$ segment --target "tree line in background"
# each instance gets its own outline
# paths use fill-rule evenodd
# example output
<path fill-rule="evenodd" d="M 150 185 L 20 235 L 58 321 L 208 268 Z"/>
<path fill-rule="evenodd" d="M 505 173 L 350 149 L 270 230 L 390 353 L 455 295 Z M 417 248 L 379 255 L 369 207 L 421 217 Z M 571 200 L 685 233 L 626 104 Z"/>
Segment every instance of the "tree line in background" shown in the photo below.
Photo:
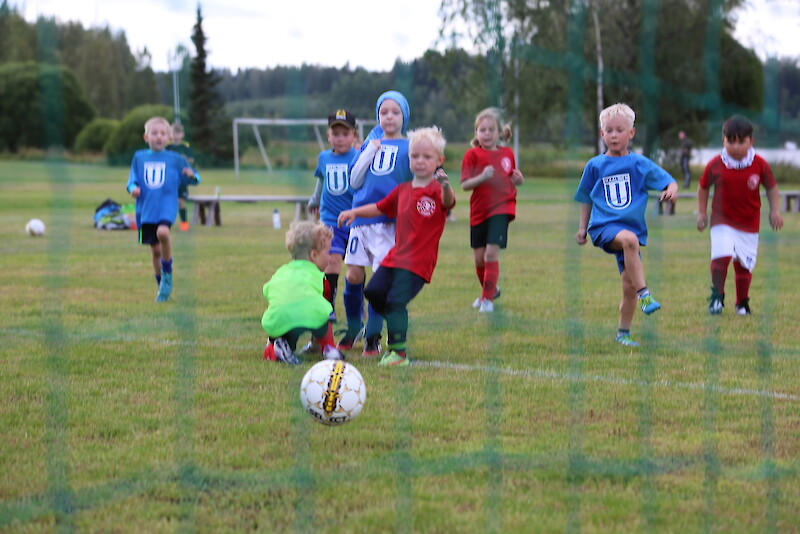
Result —
<path fill-rule="evenodd" d="M 345 106 L 362 119 L 375 120 L 375 98 L 386 89 L 399 89 L 409 98 L 413 125 L 438 124 L 453 142 L 471 139 L 475 112 L 491 104 L 506 108 L 509 118 L 520 125 L 521 143 L 588 144 L 595 142 L 598 106 L 624 100 L 637 110 L 638 139 L 647 151 L 676 142 L 676 132 L 683 128 L 700 144 L 717 141 L 719 123 L 732 113 L 748 114 L 764 129 L 758 144 L 775 144 L 800 135 L 800 58 L 771 59 L 765 64 L 732 37 L 731 12 L 744 0 L 606 0 L 529 2 L 522 0 L 441 0 L 442 40 L 446 45 L 467 39 L 475 43 L 475 55 L 451 45 L 443 52 L 430 50 L 412 62 L 398 62 L 387 72 L 308 65 L 261 69 L 209 70 L 200 6 L 191 35 L 195 51 L 177 55 L 176 67 L 182 103 L 180 117 L 195 148 L 206 164 L 225 163 L 231 156 L 231 117 L 319 118 Z M 77 151 L 105 151 L 111 162 L 127 164 L 131 151 L 141 146 L 142 115 L 158 112 L 173 121 L 173 73 L 153 72 L 147 49 L 131 52 L 124 33 L 41 17 L 30 24 L 3 0 L 0 4 L 0 152 L 14 152 L 24 147 L 60 146 Z"/>

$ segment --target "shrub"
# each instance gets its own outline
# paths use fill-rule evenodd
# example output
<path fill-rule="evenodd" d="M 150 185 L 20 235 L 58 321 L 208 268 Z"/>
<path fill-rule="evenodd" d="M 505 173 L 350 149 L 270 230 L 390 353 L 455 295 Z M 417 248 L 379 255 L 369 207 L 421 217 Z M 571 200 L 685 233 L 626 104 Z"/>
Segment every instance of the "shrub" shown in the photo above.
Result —
<path fill-rule="evenodd" d="M 109 138 L 103 148 L 111 165 L 129 165 L 136 150 L 142 149 L 147 147 L 143 137 L 145 121 L 154 116 L 171 117 L 172 111 L 170 107 L 163 105 L 143 105 L 133 109 L 123 118 L 119 125 Z"/>
<path fill-rule="evenodd" d="M 98 118 L 90 122 L 81 130 L 76 139 L 74 149 L 77 152 L 102 152 L 105 145 L 118 127 L 120 122 L 112 119 Z"/>

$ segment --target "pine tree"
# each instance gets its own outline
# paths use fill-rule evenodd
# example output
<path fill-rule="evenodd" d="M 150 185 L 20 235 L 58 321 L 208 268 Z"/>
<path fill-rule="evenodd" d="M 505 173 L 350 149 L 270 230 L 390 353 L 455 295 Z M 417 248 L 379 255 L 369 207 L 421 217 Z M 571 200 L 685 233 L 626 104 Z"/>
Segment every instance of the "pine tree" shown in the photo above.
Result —
<path fill-rule="evenodd" d="M 196 152 L 200 158 L 219 156 L 218 144 L 214 142 L 219 136 L 219 129 L 224 127 L 225 119 L 223 111 L 223 104 L 215 88 L 221 80 L 217 74 L 207 69 L 206 63 L 207 55 L 205 47 L 206 39 L 202 26 L 203 19 L 200 6 L 198 3 L 196 23 L 193 28 L 192 41 L 196 49 L 196 56 L 192 59 L 190 76 L 191 84 L 189 114 L 189 122 L 186 136 L 190 138 Z"/>

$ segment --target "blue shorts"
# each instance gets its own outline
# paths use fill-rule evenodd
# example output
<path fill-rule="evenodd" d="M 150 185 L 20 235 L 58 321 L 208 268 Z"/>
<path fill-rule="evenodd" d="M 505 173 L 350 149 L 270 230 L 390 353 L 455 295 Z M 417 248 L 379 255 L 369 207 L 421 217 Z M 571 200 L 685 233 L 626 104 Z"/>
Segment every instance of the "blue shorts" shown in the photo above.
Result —
<path fill-rule="evenodd" d="M 343 257 L 345 256 L 350 231 L 349 228 L 327 225 L 333 231 L 333 235 L 329 252 L 332 254 L 337 254 Z"/>
<path fill-rule="evenodd" d="M 621 250 L 614 250 L 610 248 L 611 244 L 619 232 L 626 229 L 625 227 L 614 225 L 610 225 L 605 227 L 597 234 L 592 236 L 592 241 L 593 245 L 600 248 L 606 252 L 615 256 L 619 272 L 622 273 L 625 267 L 624 260 L 624 252 Z M 646 246 L 641 243 L 639 243 L 640 247 Z M 641 250 L 639 253 L 641 259 Z"/>

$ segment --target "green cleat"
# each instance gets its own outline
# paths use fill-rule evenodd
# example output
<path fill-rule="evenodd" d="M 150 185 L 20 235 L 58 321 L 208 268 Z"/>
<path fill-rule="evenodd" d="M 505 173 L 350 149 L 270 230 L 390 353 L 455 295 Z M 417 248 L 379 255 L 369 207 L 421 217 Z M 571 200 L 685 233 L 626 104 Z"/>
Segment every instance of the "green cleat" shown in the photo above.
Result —
<path fill-rule="evenodd" d="M 408 358 L 400 355 L 395 351 L 393 349 L 392 351 L 386 352 L 379 363 L 379 365 L 384 366 L 406 366 L 410 365 Z"/>
<path fill-rule="evenodd" d="M 640 343 L 635 341 L 628 335 L 616 335 L 616 342 L 624 346 L 640 346 Z"/>

